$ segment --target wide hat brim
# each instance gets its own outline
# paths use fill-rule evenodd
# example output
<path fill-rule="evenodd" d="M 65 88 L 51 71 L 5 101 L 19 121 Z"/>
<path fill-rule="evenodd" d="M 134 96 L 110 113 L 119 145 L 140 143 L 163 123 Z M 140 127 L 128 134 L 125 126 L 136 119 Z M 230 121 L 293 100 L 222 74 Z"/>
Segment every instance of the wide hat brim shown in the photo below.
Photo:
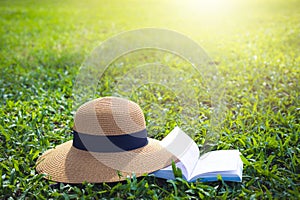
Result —
<path fill-rule="evenodd" d="M 83 183 L 84 181 L 92 183 L 111 182 L 121 181 L 134 174 L 138 177 L 146 173 L 150 173 L 165 167 L 171 165 L 172 161 L 176 161 L 178 159 L 162 146 L 158 140 L 148 138 L 148 144 L 145 146 L 131 151 L 127 151 L 111 153 L 99 153 L 80 150 L 72 146 L 72 141 L 69 141 L 57 146 L 53 149 L 48 150 L 38 159 L 36 168 L 38 172 L 46 174 L 46 178 L 53 181 L 67 183 Z"/>

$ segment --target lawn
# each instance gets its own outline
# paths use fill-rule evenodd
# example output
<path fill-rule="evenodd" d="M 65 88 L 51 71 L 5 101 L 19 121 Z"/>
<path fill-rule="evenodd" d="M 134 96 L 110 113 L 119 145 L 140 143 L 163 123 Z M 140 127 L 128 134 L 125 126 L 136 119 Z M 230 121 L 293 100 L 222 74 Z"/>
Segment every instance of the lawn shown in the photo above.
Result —
<path fill-rule="evenodd" d="M 198 3 L 194 1 L 140 1 L 134 0 L 124 1 L 68 0 L 64 1 L 52 0 L 37 1 L 31 0 L 0 0 L 0 66 L 1 70 L 0 89 L 0 182 L 0 199 L 71 199 L 82 198 L 157 199 L 197 199 L 201 198 L 228 199 L 300 199 L 300 193 L 300 98 L 300 22 L 300 1 L 295 0 L 239 1 L 235 0 L 221 1 L 214 0 L 213 3 Z M 100 45 L 103 41 L 120 32 L 146 27 L 166 28 L 177 31 L 191 38 L 204 48 L 213 61 L 223 81 L 225 111 L 223 126 L 219 133 L 220 137 L 213 149 L 239 149 L 243 156 L 244 166 L 242 183 L 219 182 L 209 183 L 188 183 L 179 178 L 175 181 L 158 180 L 153 177 L 132 178 L 124 182 L 112 184 L 91 184 L 75 185 L 61 184 L 55 187 L 50 187 L 53 182 L 47 181 L 35 171 L 35 164 L 38 157 L 46 150 L 71 139 L 74 109 L 73 87 L 81 65 L 94 48 Z M 149 106 L 144 110 L 150 134 L 159 140 L 175 126 L 176 112 L 180 109 L 171 94 L 163 88 L 148 86 L 139 90 L 132 99 L 144 98 L 144 105 L 151 105 L 162 98 L 169 111 L 166 118 L 156 115 L 156 107 Z M 201 107 L 199 111 L 203 117 L 194 119 L 195 141 L 201 146 L 209 127 L 209 108 L 199 97 Z M 96 97 L 113 94 L 114 73 L 120 73 L 124 71 L 113 71 L 107 73 L 100 82 Z M 164 60 L 165 64 L 180 70 L 184 63 L 175 64 Z M 144 62 L 135 58 L 134 62 Z"/>

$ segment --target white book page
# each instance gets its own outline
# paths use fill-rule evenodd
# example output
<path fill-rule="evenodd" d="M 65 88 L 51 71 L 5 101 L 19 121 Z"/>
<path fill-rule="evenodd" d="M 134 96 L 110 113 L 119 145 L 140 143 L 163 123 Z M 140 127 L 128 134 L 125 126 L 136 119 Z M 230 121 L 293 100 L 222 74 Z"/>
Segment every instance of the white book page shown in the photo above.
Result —
<path fill-rule="evenodd" d="M 184 132 L 178 127 L 175 127 L 162 141 L 160 141 L 161 145 L 174 155 L 180 160 L 181 164 L 178 165 L 179 169 L 183 165 L 185 169 L 183 170 L 182 171 L 187 179 L 189 179 L 197 162 L 198 162 L 199 156 L 199 150 L 197 144 Z"/>
<path fill-rule="evenodd" d="M 206 174 L 210 173 L 214 174 L 214 172 L 236 171 L 238 169 L 237 164 L 238 163 L 240 158 L 239 155 L 240 154 L 238 150 L 220 150 L 216 151 L 208 152 L 200 157 L 193 172 L 191 177 L 194 177 L 202 174 Z"/>

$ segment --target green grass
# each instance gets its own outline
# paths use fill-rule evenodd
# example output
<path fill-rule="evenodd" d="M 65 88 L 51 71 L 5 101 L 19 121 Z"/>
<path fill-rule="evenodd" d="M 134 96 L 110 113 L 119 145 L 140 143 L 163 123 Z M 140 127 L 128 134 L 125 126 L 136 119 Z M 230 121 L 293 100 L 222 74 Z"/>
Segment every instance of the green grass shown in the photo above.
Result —
<path fill-rule="evenodd" d="M 87 198 L 143 198 L 148 199 L 177 198 L 196 199 L 200 198 L 259 199 L 300 199 L 300 148 L 299 144 L 300 118 L 299 80 L 300 76 L 300 16 L 300 1 L 271 0 L 267 1 L 228 1 L 234 3 L 223 12 L 207 11 L 180 1 L 102 1 L 8 1 L 1 0 L 0 5 L 0 66 L 1 70 L 0 89 L 0 143 L 0 199 L 44 199 L 55 198 L 64 199 Z M 55 188 L 48 187 L 51 183 L 35 172 L 35 162 L 39 155 L 46 150 L 71 139 L 70 131 L 73 124 L 73 106 L 72 88 L 81 64 L 91 51 L 103 41 L 119 32 L 144 27 L 158 27 L 176 30 L 191 37 L 201 45 L 215 62 L 220 73 L 224 79 L 223 85 L 227 110 L 224 125 L 216 149 L 239 149 L 243 155 L 244 169 L 242 183 L 187 183 L 180 179 L 173 181 L 158 180 L 153 177 L 134 178 L 121 183 L 109 184 L 60 185 Z M 167 122 L 157 117 L 160 127 L 156 126 L 155 115 L 156 110 L 150 106 L 145 112 L 150 130 L 162 134 L 155 137 L 160 138 L 175 125 L 176 113 L 179 108 L 171 104 L 174 99 L 167 91 L 159 93 L 158 88 L 141 88 L 133 98 L 144 97 L 149 105 L 162 97 L 169 110 Z M 197 132 L 194 138 L 199 145 L 203 144 L 203 136 L 208 130 L 208 118 L 195 119 Z M 108 75 L 102 80 L 105 84 L 99 88 L 98 94 L 109 95 L 114 78 Z M 198 112 L 209 116 L 208 109 L 204 107 Z"/>

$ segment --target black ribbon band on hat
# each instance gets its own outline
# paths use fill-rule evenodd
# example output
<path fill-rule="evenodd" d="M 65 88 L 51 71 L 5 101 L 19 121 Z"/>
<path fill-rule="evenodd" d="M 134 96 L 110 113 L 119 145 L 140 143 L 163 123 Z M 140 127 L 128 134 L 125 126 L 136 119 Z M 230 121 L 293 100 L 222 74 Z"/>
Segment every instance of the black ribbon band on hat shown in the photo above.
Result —
<path fill-rule="evenodd" d="M 98 135 L 93 135 L 76 132 L 77 131 L 73 130 L 73 146 L 78 149 L 87 151 L 96 152 L 119 152 L 132 150 L 143 147 L 144 146 L 148 144 L 147 134 L 147 130 L 145 128 L 144 130 L 137 132 L 129 134 L 119 135 L 106 136 Z"/>

